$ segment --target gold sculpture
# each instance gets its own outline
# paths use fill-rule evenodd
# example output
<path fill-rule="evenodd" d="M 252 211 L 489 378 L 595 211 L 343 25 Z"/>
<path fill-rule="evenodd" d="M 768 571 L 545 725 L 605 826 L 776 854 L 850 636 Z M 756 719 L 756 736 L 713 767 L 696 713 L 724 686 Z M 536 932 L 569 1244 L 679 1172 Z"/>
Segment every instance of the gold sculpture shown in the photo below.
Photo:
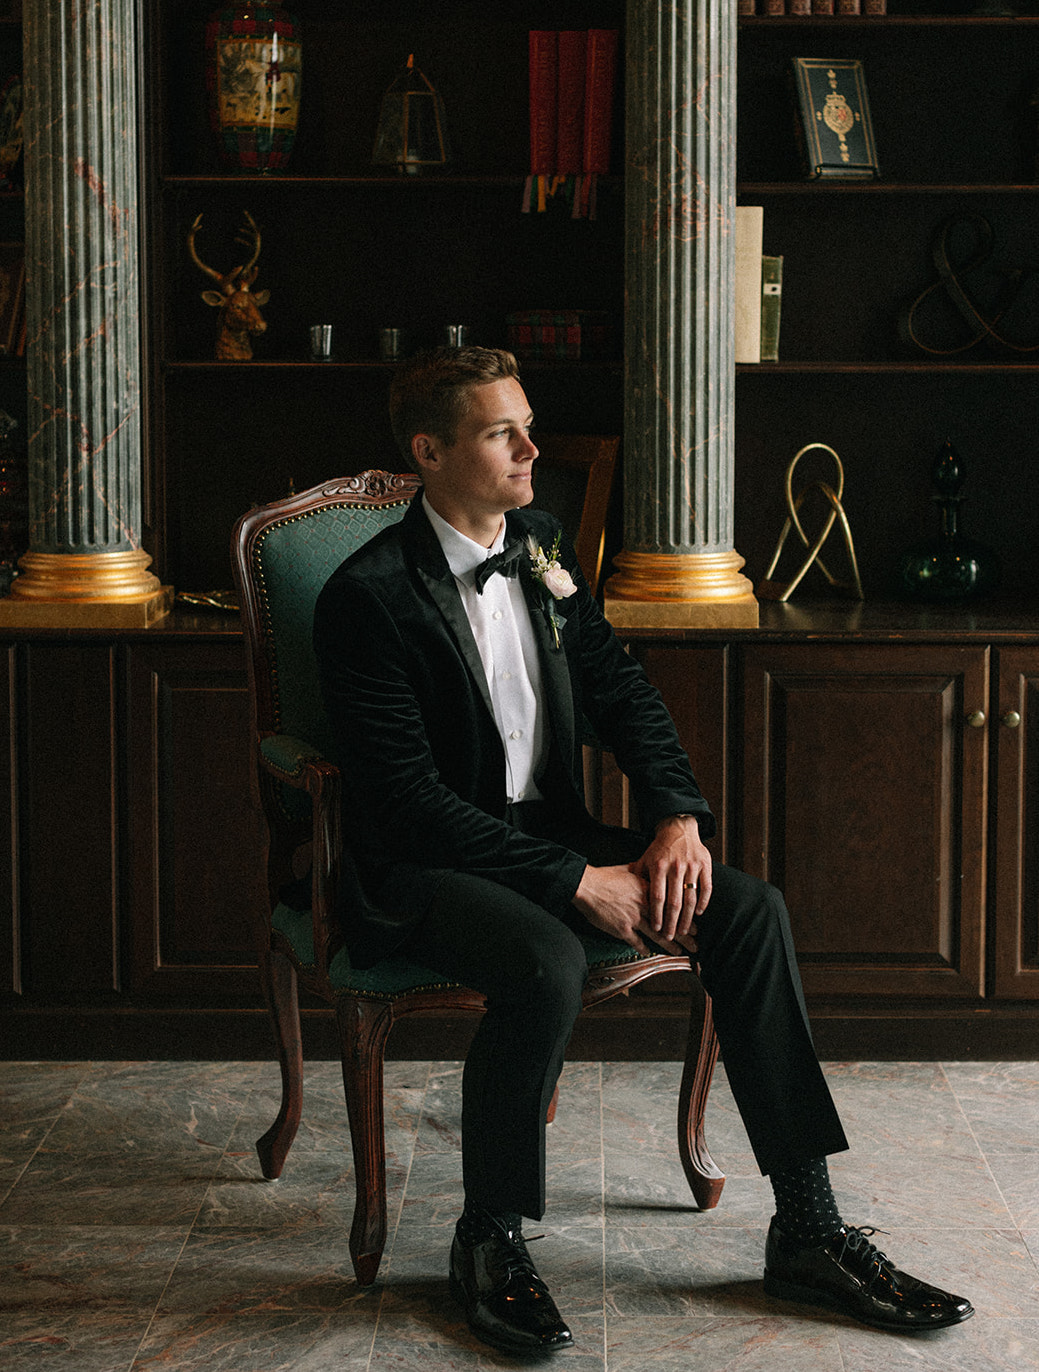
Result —
<path fill-rule="evenodd" d="M 786 602 L 813 563 L 817 564 L 832 587 L 859 600 L 864 600 L 850 526 L 841 501 L 844 483 L 843 467 L 836 451 L 824 443 L 810 443 L 801 448 L 789 464 L 785 478 L 785 499 L 788 513 L 770 564 L 764 578 L 754 590 L 759 598 Z M 793 477 L 798 463 L 805 454 L 814 450 L 822 450 L 832 457 L 837 473 L 836 489 L 830 483 L 820 480 L 811 481 L 801 489 L 795 498 L 793 492 Z M 819 555 L 834 525 L 839 519 L 851 571 L 851 581 L 841 581 L 833 576 Z M 795 529 L 808 553 L 795 576 L 785 583 L 773 579 L 785 543 L 791 528 Z M 819 492 L 831 508 L 820 534 L 811 543 L 803 528 L 799 512 L 806 496 L 813 491 Z"/>

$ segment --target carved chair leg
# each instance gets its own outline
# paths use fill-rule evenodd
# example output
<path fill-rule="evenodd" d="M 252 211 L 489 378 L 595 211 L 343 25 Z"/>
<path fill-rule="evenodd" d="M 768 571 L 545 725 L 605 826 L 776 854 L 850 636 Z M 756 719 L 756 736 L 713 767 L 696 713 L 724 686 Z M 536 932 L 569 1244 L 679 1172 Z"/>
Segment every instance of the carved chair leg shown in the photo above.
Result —
<path fill-rule="evenodd" d="M 268 948 L 261 957 L 261 973 L 277 1044 L 282 1077 L 282 1102 L 274 1125 L 255 1143 L 263 1175 L 267 1179 L 278 1178 L 298 1129 L 302 1110 L 303 1059 L 296 970 L 290 959 L 279 951 Z"/>
<path fill-rule="evenodd" d="M 713 1073 L 718 1054 L 718 1043 L 714 1028 L 711 1000 L 698 981 L 692 991 L 689 1037 L 680 1090 L 678 1112 L 678 1143 L 681 1163 L 699 1209 L 713 1209 L 720 1199 L 725 1177 L 715 1164 L 707 1148 L 704 1135 L 704 1116 Z"/>
<path fill-rule="evenodd" d="M 356 1196 L 349 1246 L 357 1284 L 368 1287 L 375 1281 L 387 1237 L 387 1214 L 384 1115 L 384 1055 L 386 1039 L 394 1018 L 391 1004 L 359 997 L 343 997 L 336 1006 L 342 1051 L 343 1078 L 350 1125 L 355 1173 Z"/>

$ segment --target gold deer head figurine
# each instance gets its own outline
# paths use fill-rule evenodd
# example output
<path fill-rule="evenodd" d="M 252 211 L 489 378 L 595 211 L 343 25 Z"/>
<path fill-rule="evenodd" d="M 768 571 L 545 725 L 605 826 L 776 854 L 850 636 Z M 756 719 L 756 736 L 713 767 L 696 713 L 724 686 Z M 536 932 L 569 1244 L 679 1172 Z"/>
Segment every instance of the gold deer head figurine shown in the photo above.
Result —
<path fill-rule="evenodd" d="M 249 212 L 244 211 L 246 223 L 234 241 L 252 250 L 249 260 L 224 275 L 205 264 L 198 255 L 194 241 L 203 217 L 200 213 L 192 225 L 187 238 L 188 249 L 192 260 L 199 269 L 216 283 L 217 288 L 202 291 L 203 302 L 219 309 L 215 355 L 218 360 L 248 361 L 253 357 L 251 336 L 263 333 L 267 327 L 259 310 L 270 298 L 269 289 L 253 293 L 251 288 L 258 271 L 257 263 L 261 247 L 260 231 Z"/>

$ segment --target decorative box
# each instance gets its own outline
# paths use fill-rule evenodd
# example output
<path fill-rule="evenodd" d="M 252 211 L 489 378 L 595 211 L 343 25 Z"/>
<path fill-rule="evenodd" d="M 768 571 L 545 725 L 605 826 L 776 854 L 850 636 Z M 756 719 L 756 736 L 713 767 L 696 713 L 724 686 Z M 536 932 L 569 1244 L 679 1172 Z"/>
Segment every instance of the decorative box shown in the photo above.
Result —
<path fill-rule="evenodd" d="M 608 313 L 604 311 L 574 310 L 531 310 L 512 312 L 506 316 L 508 346 L 519 359 L 558 359 L 575 360 L 600 359 L 610 355 L 612 344 L 612 330 Z"/>

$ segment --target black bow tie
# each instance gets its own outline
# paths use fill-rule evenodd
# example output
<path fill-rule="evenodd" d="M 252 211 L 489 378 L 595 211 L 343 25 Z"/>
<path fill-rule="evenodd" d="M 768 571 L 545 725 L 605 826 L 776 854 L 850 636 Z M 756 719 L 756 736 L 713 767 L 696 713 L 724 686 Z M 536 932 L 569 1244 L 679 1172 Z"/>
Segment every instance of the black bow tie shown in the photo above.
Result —
<path fill-rule="evenodd" d="M 497 572 L 508 578 L 517 576 L 519 568 L 518 559 L 522 550 L 522 543 L 517 540 L 505 546 L 502 551 L 489 557 L 475 570 L 475 585 L 477 592 L 481 594 L 488 579 Z"/>

